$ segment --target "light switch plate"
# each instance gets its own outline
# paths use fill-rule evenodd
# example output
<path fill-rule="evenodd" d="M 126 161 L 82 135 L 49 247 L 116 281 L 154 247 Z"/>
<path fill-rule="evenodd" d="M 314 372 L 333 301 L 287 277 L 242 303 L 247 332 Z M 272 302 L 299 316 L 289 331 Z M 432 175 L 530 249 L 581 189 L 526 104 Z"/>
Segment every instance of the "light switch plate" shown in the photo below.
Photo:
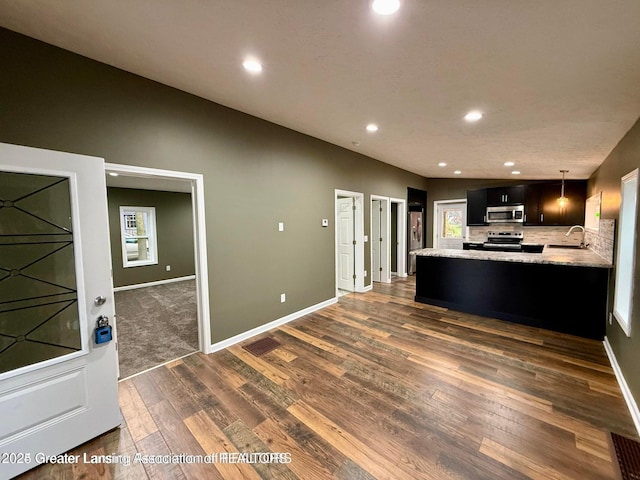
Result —
<path fill-rule="evenodd" d="M 283 222 L 279 222 L 278 225 L 278 229 L 280 232 L 284 231 L 284 224 Z"/>

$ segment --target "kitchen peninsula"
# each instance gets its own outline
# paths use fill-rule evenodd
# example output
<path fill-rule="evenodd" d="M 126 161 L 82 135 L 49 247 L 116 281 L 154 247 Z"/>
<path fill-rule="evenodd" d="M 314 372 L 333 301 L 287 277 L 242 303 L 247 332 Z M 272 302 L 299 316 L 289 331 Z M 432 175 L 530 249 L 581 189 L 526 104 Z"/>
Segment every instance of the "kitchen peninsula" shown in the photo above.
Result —
<path fill-rule="evenodd" d="M 412 253 L 416 255 L 416 301 L 466 312 L 599 340 L 604 338 L 605 331 L 608 282 L 611 263 L 589 249 L 552 248 L 546 245 L 542 253 L 502 252 L 426 248 Z"/>

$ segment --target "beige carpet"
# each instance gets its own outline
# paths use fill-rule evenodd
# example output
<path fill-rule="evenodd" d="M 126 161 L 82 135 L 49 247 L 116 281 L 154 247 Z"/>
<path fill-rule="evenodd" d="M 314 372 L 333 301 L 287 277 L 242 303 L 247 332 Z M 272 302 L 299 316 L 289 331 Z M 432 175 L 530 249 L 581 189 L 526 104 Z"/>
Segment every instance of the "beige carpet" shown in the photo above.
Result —
<path fill-rule="evenodd" d="M 115 294 L 115 306 L 117 319 L 120 378 L 124 378 L 198 350 L 197 314 L 195 280 L 188 280 L 178 282 L 117 292 Z"/>

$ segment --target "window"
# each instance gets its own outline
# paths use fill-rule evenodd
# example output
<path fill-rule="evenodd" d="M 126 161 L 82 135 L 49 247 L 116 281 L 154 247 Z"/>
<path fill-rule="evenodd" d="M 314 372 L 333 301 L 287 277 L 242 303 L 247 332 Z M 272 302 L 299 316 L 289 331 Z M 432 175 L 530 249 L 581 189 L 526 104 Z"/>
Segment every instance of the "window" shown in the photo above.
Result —
<path fill-rule="evenodd" d="M 615 283 L 614 306 L 613 313 L 621 327 L 627 336 L 631 336 L 631 324 L 633 285 L 633 279 L 635 264 L 636 216 L 637 206 L 638 168 L 623 177 L 621 183 L 621 201 L 619 221 Z"/>
<path fill-rule="evenodd" d="M 442 236 L 444 238 L 462 238 L 462 221 L 463 213 L 461 208 L 449 208 L 445 207 L 443 210 L 443 216 L 442 223 L 443 227 Z"/>
<path fill-rule="evenodd" d="M 120 215 L 123 266 L 125 268 L 131 267 L 157 264 L 158 262 L 156 235 L 155 207 L 140 207 L 120 206 Z"/>

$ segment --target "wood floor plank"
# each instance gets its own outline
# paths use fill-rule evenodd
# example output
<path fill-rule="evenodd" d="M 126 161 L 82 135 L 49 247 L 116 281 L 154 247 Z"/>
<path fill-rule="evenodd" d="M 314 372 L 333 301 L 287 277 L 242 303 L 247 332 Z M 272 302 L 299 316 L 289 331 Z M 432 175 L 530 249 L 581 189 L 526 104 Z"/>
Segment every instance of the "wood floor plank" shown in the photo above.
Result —
<path fill-rule="evenodd" d="M 148 478 L 155 480 L 186 480 L 187 478 L 180 465 L 176 463 L 150 462 L 146 462 L 142 464 Z M 161 433 L 158 431 L 140 440 L 137 444 L 141 455 L 150 456 L 158 456 L 171 454 L 171 451 Z"/>
<path fill-rule="evenodd" d="M 150 412 L 154 420 L 161 430 L 163 438 L 172 454 L 180 455 L 181 454 L 199 456 L 203 456 L 211 452 L 205 452 L 184 423 L 182 417 L 173 407 L 167 399 L 150 407 Z M 218 480 L 222 478 L 220 474 L 214 466 L 199 462 L 195 463 L 184 462 L 179 464 L 186 477 L 186 478 L 195 480 L 205 478 L 214 480 Z"/>
<path fill-rule="evenodd" d="M 249 383 L 242 388 L 242 393 L 256 405 L 265 415 L 271 423 L 277 426 L 283 434 L 291 438 L 307 455 L 311 455 L 329 471 L 337 469 L 345 460 L 345 456 L 334 448 L 320 437 L 314 434 L 307 426 L 300 422 L 287 411 L 288 405 L 286 407 L 273 402 L 268 393 L 261 391 Z M 265 423 L 264 422 L 253 429 L 257 432 L 257 428 Z M 268 440 L 264 444 L 270 444 Z"/>
<path fill-rule="evenodd" d="M 221 452 L 230 453 L 236 453 L 239 451 L 204 411 L 200 411 L 184 420 L 187 427 L 201 446 L 203 450 L 209 454 L 216 454 Z M 240 478 L 250 480 L 258 480 L 261 478 L 249 463 L 229 463 L 218 461 L 214 465 L 225 480 L 235 480 Z"/>
<path fill-rule="evenodd" d="M 119 399 L 120 407 L 130 433 L 134 441 L 138 441 L 158 430 L 157 426 L 148 411 L 133 382 L 131 380 L 120 382 L 119 387 Z"/>
<path fill-rule="evenodd" d="M 485 439 L 481 445 L 480 452 L 497 460 L 509 466 L 535 480 L 546 480 L 550 479 L 567 480 L 575 480 L 575 477 L 567 475 L 547 465 L 540 465 L 525 456 L 514 450 L 489 439 Z"/>
<path fill-rule="evenodd" d="M 383 457 L 379 457 L 372 449 L 349 433 L 342 429 L 332 421 L 302 402 L 298 402 L 288 408 L 290 413 L 322 437 L 337 449 L 344 452 L 348 457 L 367 471 L 375 478 L 381 480 L 392 480 L 396 478 L 397 468 L 395 464 L 387 460 Z M 378 458 L 377 462 L 369 462 L 370 458 Z"/>
<path fill-rule="evenodd" d="M 245 363 L 250 366 L 275 383 L 280 385 L 287 381 L 289 377 L 279 370 L 275 368 L 267 361 L 248 352 L 238 345 L 236 345 L 228 348 L 229 351 Z"/>
<path fill-rule="evenodd" d="M 254 431 L 261 440 L 272 449 L 281 452 L 287 452 L 291 454 L 292 462 L 286 466 L 301 479 L 308 480 L 325 480 L 333 477 L 332 472 L 316 458 L 312 453 L 300 445 L 290 436 L 277 423 L 269 418 L 253 429 Z"/>
<path fill-rule="evenodd" d="M 197 378 L 194 377 L 194 388 L 196 392 L 202 388 L 197 385 L 198 382 L 204 385 L 204 391 L 207 397 L 212 397 L 216 399 L 216 410 L 213 414 L 209 410 L 209 415 L 214 419 L 219 420 L 219 425 L 223 428 L 233 423 L 239 419 L 251 427 L 260 423 L 266 418 L 259 411 L 243 401 L 241 397 L 233 386 L 225 382 L 226 375 L 230 368 L 226 368 L 222 369 L 219 363 L 210 362 L 208 358 L 199 363 L 188 364 L 190 368 Z M 229 356 L 235 358 L 229 352 Z"/>
<path fill-rule="evenodd" d="M 267 453 L 271 451 L 263 441 L 250 429 L 242 422 L 239 420 L 224 429 L 225 435 L 234 443 L 238 450 L 247 453 Z M 288 468 L 288 463 L 272 462 L 259 462 L 252 465 L 262 478 L 269 478 L 287 480 L 298 480 L 299 478 L 295 473 Z M 275 453 L 291 453 L 289 452 L 272 452 Z"/>
<path fill-rule="evenodd" d="M 76 448 L 73 452 L 135 455 L 198 454 L 238 454 L 241 460 L 249 453 L 286 454 L 292 463 L 161 464 L 113 465 L 44 465 L 24 474 L 19 480 L 50 479 L 176 479 L 225 478 L 376 480 L 422 479 L 519 480 L 535 478 L 597 480 L 614 480 L 614 465 L 608 445 L 609 431 L 637 438 L 635 427 L 601 342 L 414 302 L 415 278 L 394 278 L 391 284 L 374 284 L 373 291 L 342 296 L 338 302 L 267 332 L 282 346 L 257 358 L 236 345 L 208 355 L 199 352 L 120 382 L 120 402 L 126 424 Z"/>

